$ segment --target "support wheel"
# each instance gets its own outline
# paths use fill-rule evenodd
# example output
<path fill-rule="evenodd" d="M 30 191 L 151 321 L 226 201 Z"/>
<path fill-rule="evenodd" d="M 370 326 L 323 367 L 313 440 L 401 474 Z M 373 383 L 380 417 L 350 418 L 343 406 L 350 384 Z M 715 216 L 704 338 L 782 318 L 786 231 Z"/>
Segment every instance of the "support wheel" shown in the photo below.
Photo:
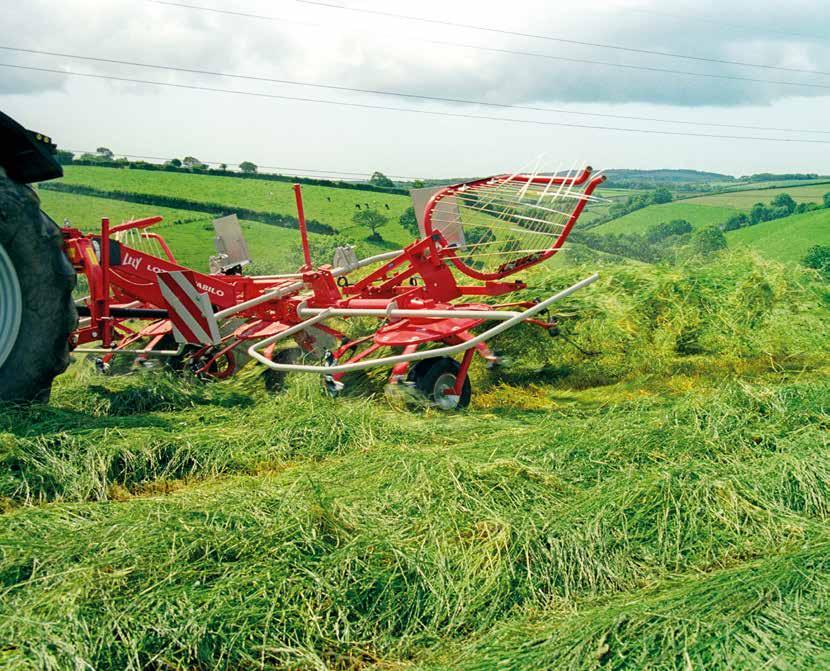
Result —
<path fill-rule="evenodd" d="M 266 368 L 262 375 L 266 390 L 276 393 L 282 391 L 285 385 L 286 371 L 280 371 Z M 284 364 L 293 364 L 298 362 L 302 355 L 302 350 L 298 347 L 291 347 L 275 352 L 272 359 L 275 363 Z"/>
<path fill-rule="evenodd" d="M 407 378 L 426 399 L 433 406 L 443 410 L 460 410 L 465 408 L 469 405 L 471 397 L 471 385 L 468 376 L 464 381 L 460 395 L 451 394 L 451 391 L 455 385 L 460 366 L 459 362 L 447 357 L 437 357 L 418 361 L 410 370 Z"/>

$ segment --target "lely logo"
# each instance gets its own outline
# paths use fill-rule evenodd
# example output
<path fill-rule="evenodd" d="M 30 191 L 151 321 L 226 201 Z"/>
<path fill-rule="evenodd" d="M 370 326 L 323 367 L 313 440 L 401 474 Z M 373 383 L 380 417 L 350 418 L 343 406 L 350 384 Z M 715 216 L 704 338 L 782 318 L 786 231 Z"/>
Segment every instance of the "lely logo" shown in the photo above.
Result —
<path fill-rule="evenodd" d="M 146 262 L 142 258 L 133 255 L 125 251 L 121 261 L 121 266 L 128 266 L 132 268 L 137 272 L 147 272 L 157 274 L 168 272 L 165 268 L 161 268 Z M 210 295 L 221 297 L 225 297 L 225 290 L 202 282 L 195 283 L 198 289 Z"/>
<path fill-rule="evenodd" d="M 167 271 L 166 270 L 157 266 L 144 263 L 140 257 L 134 256 L 126 252 L 122 258 L 122 265 L 129 266 L 135 270 L 140 272 L 141 270 L 157 274 Z"/>
<path fill-rule="evenodd" d="M 141 259 L 132 256 L 128 253 L 125 253 L 122 258 L 122 265 L 129 266 L 136 270 L 140 270 L 141 263 Z"/>

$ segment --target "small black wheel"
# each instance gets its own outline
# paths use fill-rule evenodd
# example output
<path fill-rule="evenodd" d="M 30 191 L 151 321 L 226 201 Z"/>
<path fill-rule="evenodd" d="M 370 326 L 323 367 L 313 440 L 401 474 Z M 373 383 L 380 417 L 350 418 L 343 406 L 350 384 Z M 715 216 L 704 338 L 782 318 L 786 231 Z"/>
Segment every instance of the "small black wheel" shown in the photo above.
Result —
<path fill-rule="evenodd" d="M 471 385 L 468 376 L 464 381 L 460 395 L 448 394 L 446 390 L 451 390 L 455 385 L 460 366 L 458 362 L 448 357 L 438 357 L 420 360 L 408 372 L 407 380 L 413 383 L 418 391 L 423 394 L 431 405 L 443 410 L 460 410 L 465 408 L 469 405 L 471 397 Z"/>
<path fill-rule="evenodd" d="M 162 365 L 166 369 L 176 373 L 184 372 L 186 365 L 185 359 L 187 355 L 189 345 L 183 349 L 181 354 L 173 356 L 169 356 L 159 357 Z M 172 333 L 168 333 L 163 336 L 154 349 L 164 351 L 178 350 L 180 345 L 176 340 Z"/>
<path fill-rule="evenodd" d="M 112 368 L 110 362 L 106 361 L 101 357 L 96 357 L 94 360 L 94 365 L 95 369 L 98 374 L 107 376 L 112 374 Z"/>
<path fill-rule="evenodd" d="M 287 372 L 275 370 L 267 367 L 263 373 L 263 378 L 266 389 L 270 392 L 280 392 L 284 387 Z M 302 355 L 302 350 L 298 347 L 291 347 L 279 351 L 275 353 L 272 360 L 276 363 L 283 364 L 292 364 L 298 362 Z"/>

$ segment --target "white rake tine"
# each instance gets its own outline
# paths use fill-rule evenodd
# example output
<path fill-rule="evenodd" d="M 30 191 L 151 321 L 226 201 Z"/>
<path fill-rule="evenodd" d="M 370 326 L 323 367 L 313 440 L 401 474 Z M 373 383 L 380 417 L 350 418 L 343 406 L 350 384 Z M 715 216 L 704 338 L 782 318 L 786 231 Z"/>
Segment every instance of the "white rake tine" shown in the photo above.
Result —
<path fill-rule="evenodd" d="M 539 209 L 543 211 L 566 216 L 570 216 L 569 214 L 552 208 L 540 205 L 530 203 L 528 204 L 524 204 L 525 207 Z M 467 203 L 476 201 L 470 201 L 465 201 L 463 207 L 471 210 L 480 211 L 485 211 L 490 212 L 490 210 L 485 210 Z M 501 202 L 507 203 L 511 205 L 516 205 L 512 200 L 502 200 Z M 463 200 L 463 199 L 459 194 L 457 197 Z"/>
<path fill-rule="evenodd" d="M 556 177 L 556 175 L 560 169 L 561 163 L 559 163 L 556 170 L 551 177 L 550 181 L 546 185 L 544 190 L 537 201 L 537 205 L 539 205 L 547 194 L 550 188 L 554 184 Z"/>
<path fill-rule="evenodd" d="M 543 155 L 537 156 L 537 157 L 534 169 L 532 174 L 529 179 L 525 183 L 523 189 L 520 191 L 519 196 L 520 199 L 524 197 L 527 191 L 530 187 L 533 179 L 535 179 L 538 174 L 540 162 Z"/>
<path fill-rule="evenodd" d="M 508 250 L 497 252 L 486 252 L 469 254 L 465 256 L 472 258 L 488 256 L 502 256 L 510 254 L 530 254 L 549 251 L 550 250 L 528 249 L 519 249 L 515 250 Z"/>
<path fill-rule="evenodd" d="M 469 228 L 484 228 L 490 230 L 502 230 L 507 231 L 520 232 L 526 235 L 531 235 L 540 233 L 544 235 L 549 235 L 557 237 L 561 234 L 561 229 L 559 232 L 543 231 L 532 231 L 526 228 L 518 228 L 507 226 L 497 226 L 486 224 L 467 223 L 465 226 Z M 556 222 L 548 222 L 547 226 L 564 229 L 564 225 Z M 451 225 L 458 223 L 455 221 L 435 220 L 435 223 Z"/>

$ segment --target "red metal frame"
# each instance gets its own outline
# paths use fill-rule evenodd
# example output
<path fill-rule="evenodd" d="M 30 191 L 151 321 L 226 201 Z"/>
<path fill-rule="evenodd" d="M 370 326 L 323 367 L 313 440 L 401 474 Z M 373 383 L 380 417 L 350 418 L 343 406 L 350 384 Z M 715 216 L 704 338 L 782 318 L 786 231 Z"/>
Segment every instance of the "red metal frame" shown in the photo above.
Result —
<path fill-rule="evenodd" d="M 156 348 L 173 329 L 165 313 L 170 310 L 159 288 L 158 274 L 176 271 L 186 274 L 199 291 L 207 294 L 215 312 L 232 309 L 269 291 L 291 289 L 284 295 L 239 310 L 235 317 L 243 323 L 222 337 L 220 345 L 198 345 L 186 353 L 196 374 L 223 378 L 236 372 L 235 349 L 246 342 L 272 336 L 304 321 L 300 308 L 442 310 L 465 309 L 491 309 L 533 305 L 527 301 L 497 305 L 453 301 L 476 296 L 498 297 L 527 287 L 521 280 L 503 281 L 505 277 L 549 258 L 561 248 L 584 208 L 586 200 L 580 200 L 560 234 L 550 248 L 498 272 L 484 273 L 466 266 L 439 231 L 432 230 L 431 215 L 440 199 L 451 196 L 460 185 L 450 186 L 431 197 L 425 211 L 425 237 L 406 246 L 398 255 L 354 283 L 339 286 L 330 266 L 312 266 L 301 187 L 294 185 L 304 264 L 299 270 L 302 281 L 283 277 L 204 274 L 180 266 L 161 235 L 147 230 L 163 218 L 152 217 L 111 226 L 108 218 L 102 219 L 100 235 L 84 234 L 70 227 L 63 228 L 66 252 L 77 272 L 87 277 L 90 293 L 87 303 L 89 323 L 72 334 L 75 346 L 100 341 L 105 360 L 142 342 L 141 352 Z M 433 343 L 454 345 L 469 341 L 482 320 L 473 318 L 409 318 L 386 322 L 372 334 L 353 339 L 322 323 L 312 328 L 341 340 L 333 355 L 335 361 L 349 355 L 346 363 L 361 361 L 383 347 L 399 348 L 408 354 Z M 574 178 L 517 177 L 513 179 L 561 185 L 587 185 L 582 193 L 589 196 L 604 178 L 591 178 L 590 167 Z M 157 240 L 166 258 L 155 256 L 112 239 L 114 233 L 139 230 L 142 237 Z M 464 352 L 452 394 L 460 395 L 475 353 L 490 361 L 496 358 L 483 342 Z M 294 338 L 305 349 L 313 348 L 312 336 L 301 330 Z M 405 379 L 408 364 L 394 366 L 391 380 Z M 478 282 L 471 285 L 460 284 L 453 268 Z M 530 321 L 546 329 L 551 325 L 535 319 Z M 145 322 L 143 329 L 132 322 Z M 487 183 L 487 178 L 470 184 Z"/>
<path fill-rule="evenodd" d="M 587 186 L 582 193 L 586 198 L 580 199 L 570 216 L 563 230 L 548 249 L 540 253 L 530 255 L 511 264 L 509 268 L 490 273 L 484 273 L 470 267 L 459 258 L 453 248 L 445 247 L 441 249 L 433 248 L 434 252 L 449 260 L 459 271 L 476 280 L 485 282 L 499 280 L 540 263 L 550 258 L 561 249 L 575 224 L 587 204 L 587 197 L 591 196 L 595 189 L 606 180 L 606 176 L 598 176 L 589 182 L 593 168 L 587 167 L 575 178 L 557 177 L 553 178 L 541 176 L 533 177 L 521 175 L 490 177 L 448 187 L 434 194 L 427 204 L 424 214 L 424 227 L 425 239 L 432 239 L 435 234 L 440 234 L 433 228 L 432 217 L 436 207 L 441 200 L 453 196 L 461 186 L 471 187 L 487 183 L 494 179 L 507 178 L 517 181 L 564 186 L 581 186 L 587 182 Z"/>

